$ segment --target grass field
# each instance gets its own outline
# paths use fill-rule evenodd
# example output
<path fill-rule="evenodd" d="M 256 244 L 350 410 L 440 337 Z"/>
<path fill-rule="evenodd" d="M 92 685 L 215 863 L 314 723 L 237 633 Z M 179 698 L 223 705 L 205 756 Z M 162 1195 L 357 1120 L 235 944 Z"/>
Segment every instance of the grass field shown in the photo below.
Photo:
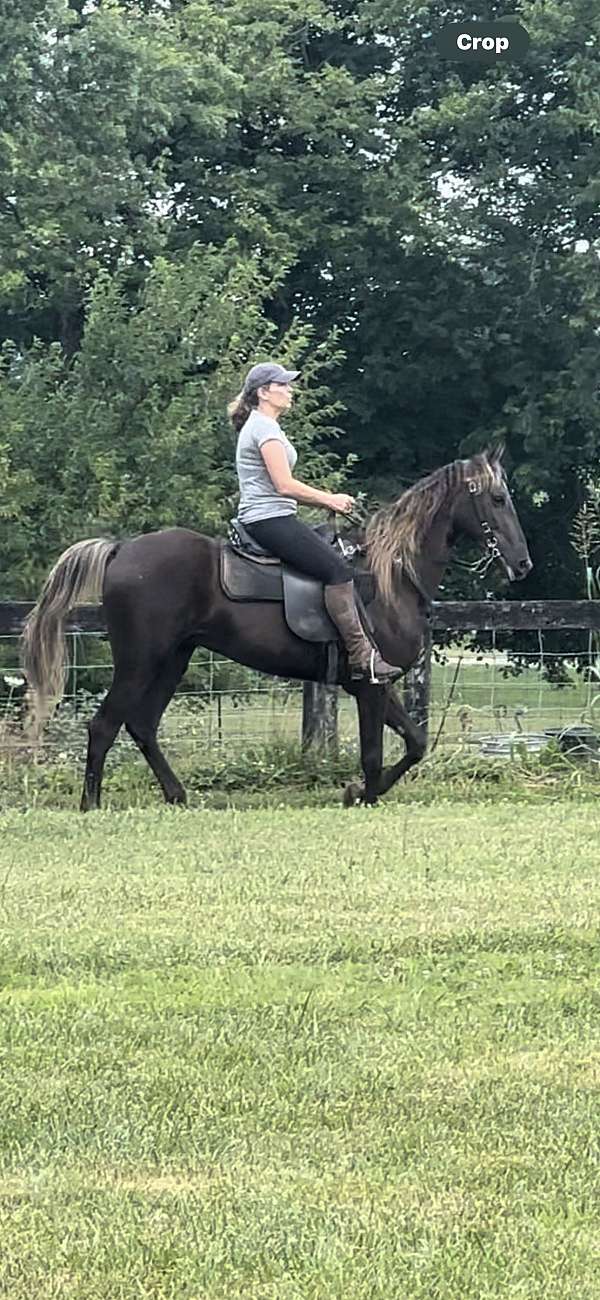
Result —
<path fill-rule="evenodd" d="M 531 806 L 513 799 L 485 805 L 392 803 L 373 810 L 310 807 L 263 811 L 138 809 L 89 815 L 41 810 L 0 812 L 0 1295 L 16 1300 L 346 1300 L 399 1297 L 405 1300 L 582 1300 L 600 1296 L 600 997 L 598 949 L 600 815 L 595 801 Z"/>

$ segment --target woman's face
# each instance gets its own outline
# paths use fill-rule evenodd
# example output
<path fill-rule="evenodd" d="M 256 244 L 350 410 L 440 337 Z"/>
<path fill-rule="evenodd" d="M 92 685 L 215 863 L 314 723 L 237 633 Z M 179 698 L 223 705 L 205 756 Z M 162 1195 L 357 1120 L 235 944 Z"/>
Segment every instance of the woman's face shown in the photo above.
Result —
<path fill-rule="evenodd" d="M 284 411 L 290 408 L 292 403 L 293 398 L 292 383 L 285 383 L 273 382 L 268 385 L 262 387 L 259 391 L 259 398 L 263 397 L 278 411 Z"/>

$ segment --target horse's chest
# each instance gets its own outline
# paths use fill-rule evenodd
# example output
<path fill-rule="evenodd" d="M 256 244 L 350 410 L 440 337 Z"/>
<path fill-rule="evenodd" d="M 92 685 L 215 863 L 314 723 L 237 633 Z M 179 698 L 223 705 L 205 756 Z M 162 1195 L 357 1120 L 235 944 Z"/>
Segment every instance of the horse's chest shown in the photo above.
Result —
<path fill-rule="evenodd" d="M 402 612 L 392 617 L 383 617 L 377 626 L 378 640 L 382 654 L 389 662 L 407 669 L 414 663 L 421 649 L 425 627 L 425 621 L 415 610 L 411 617 L 410 611 Z"/>

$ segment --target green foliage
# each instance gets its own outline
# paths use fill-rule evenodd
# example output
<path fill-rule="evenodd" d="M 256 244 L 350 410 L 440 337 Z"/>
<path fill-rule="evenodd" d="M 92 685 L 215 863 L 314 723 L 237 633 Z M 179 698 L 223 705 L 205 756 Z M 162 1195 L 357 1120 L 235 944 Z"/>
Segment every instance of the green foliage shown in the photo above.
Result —
<path fill-rule="evenodd" d="M 301 751 L 296 740 L 275 739 L 266 743 L 258 741 L 233 748 L 215 745 L 209 750 L 196 747 L 178 756 L 176 767 L 188 793 L 190 807 L 220 808 L 289 805 L 341 805 L 343 786 L 359 775 L 359 752 L 355 743 L 340 744 L 334 754 L 317 749 Z M 510 759 L 495 760 L 457 752 L 432 754 L 383 800 L 381 806 L 435 806 L 441 799 L 451 802 L 464 800 L 484 806 L 502 799 L 512 804 L 553 804 L 558 799 L 596 807 L 600 791 L 598 762 L 564 754 L 552 740 L 542 752 L 532 755 L 516 742 Z M 17 728 L 14 749 L 0 731 L 0 774 L 2 789 L 1 809 L 78 809 L 82 778 L 82 719 L 67 711 L 54 728 L 53 752 L 35 765 L 21 747 Z M 162 798 L 153 777 L 130 741 L 112 750 L 105 780 L 104 803 L 106 810 L 161 807 Z M 197 739 L 193 713 L 187 715 L 186 738 Z"/>
<path fill-rule="evenodd" d="M 94 6 L 63 0 L 2 5 L 5 54 L 0 75 L 0 339 L 4 339 L 0 405 L 0 557 L 5 595 L 30 595 L 64 544 L 101 529 L 117 533 L 183 524 L 219 531 L 235 500 L 231 436 L 222 409 L 251 362 L 272 353 L 303 367 L 306 388 L 289 427 L 302 452 L 299 470 L 309 481 L 366 490 L 374 501 L 388 499 L 421 473 L 502 436 L 508 444 L 517 502 L 536 566 L 520 596 L 579 595 L 579 565 L 568 534 L 582 498 L 581 474 L 594 472 L 600 450 L 598 220 L 600 11 L 585 0 L 521 0 L 513 12 L 532 36 L 525 60 L 493 67 L 444 61 L 434 51 L 431 34 L 447 21 L 505 16 L 497 0 L 466 7 L 457 0 L 306 0 L 301 13 L 293 0 L 142 0 L 106 0 Z M 452 574 L 445 595 L 479 594 L 464 575 Z"/>
<path fill-rule="evenodd" d="M 0 549 L 11 584 L 4 597 L 30 592 L 53 557 L 70 542 L 87 535 L 124 536 L 179 524 L 211 533 L 223 529 L 235 509 L 237 487 L 234 462 L 235 438 L 224 414 L 227 402 L 240 386 L 240 373 L 260 352 L 267 356 L 274 329 L 260 311 L 266 294 L 273 293 L 278 280 L 229 241 L 222 250 L 194 247 L 174 262 L 157 257 L 132 311 L 118 278 L 101 272 L 91 293 L 82 345 L 73 362 L 66 363 L 58 346 L 36 343 L 24 358 L 11 343 L 5 346 L 3 382 L 0 391 L 0 421 L 6 440 L 0 471 L 4 477 L 6 500 L 0 521 Z M 325 376 L 340 360 L 334 337 L 319 342 L 307 359 L 308 384 L 295 418 L 306 471 L 336 479 L 335 458 L 313 445 L 319 437 L 335 436 L 337 405 L 329 399 Z M 280 353 L 301 362 L 311 343 L 312 329 L 309 325 L 294 328 L 280 341 Z"/>

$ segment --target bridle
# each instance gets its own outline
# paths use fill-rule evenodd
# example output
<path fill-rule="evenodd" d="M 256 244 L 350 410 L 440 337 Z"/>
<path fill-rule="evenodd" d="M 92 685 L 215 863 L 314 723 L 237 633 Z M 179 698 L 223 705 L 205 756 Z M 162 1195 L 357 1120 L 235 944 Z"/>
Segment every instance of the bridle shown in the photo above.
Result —
<path fill-rule="evenodd" d="M 503 559 L 495 534 L 488 521 L 484 518 L 478 498 L 482 496 L 483 490 L 474 479 L 467 479 L 468 492 L 473 496 L 473 505 L 476 517 L 484 535 L 486 546 L 486 553 L 477 561 L 472 564 L 460 564 L 479 577 L 484 577 L 492 563 L 497 559 Z"/>

